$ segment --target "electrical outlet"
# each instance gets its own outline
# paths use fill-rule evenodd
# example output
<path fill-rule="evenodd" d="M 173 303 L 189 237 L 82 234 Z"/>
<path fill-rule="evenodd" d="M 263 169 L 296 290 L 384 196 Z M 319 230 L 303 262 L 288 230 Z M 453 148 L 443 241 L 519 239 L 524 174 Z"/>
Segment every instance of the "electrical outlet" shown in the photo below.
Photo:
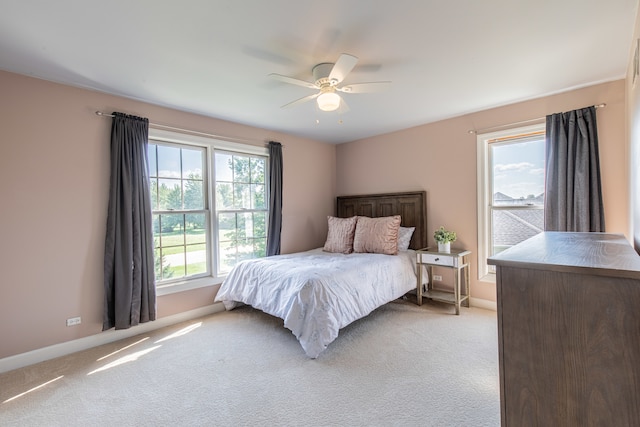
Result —
<path fill-rule="evenodd" d="M 434 281 L 442 281 L 442 276 L 440 275 L 434 275 L 433 278 Z"/>
<path fill-rule="evenodd" d="M 69 328 L 69 326 L 73 326 L 81 324 L 81 317 L 73 317 L 75 318 L 70 318 L 66 320 L 66 324 Z"/>

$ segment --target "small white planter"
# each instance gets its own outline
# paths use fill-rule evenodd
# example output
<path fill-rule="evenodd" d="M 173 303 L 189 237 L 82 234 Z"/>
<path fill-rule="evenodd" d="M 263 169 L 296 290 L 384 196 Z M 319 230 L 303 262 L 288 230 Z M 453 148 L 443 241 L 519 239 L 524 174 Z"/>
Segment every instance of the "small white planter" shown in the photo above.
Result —
<path fill-rule="evenodd" d="M 450 253 L 450 242 L 442 243 L 438 242 L 438 251 L 444 253 Z"/>

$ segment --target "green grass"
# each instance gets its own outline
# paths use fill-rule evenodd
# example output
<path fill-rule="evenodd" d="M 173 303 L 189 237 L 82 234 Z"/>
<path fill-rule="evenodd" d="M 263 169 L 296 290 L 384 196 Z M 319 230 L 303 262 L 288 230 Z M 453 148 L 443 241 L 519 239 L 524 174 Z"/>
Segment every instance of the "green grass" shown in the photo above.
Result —
<path fill-rule="evenodd" d="M 161 237 L 163 247 L 185 245 L 185 236 L 186 234 L 186 244 L 206 243 L 206 235 L 204 230 L 199 229 L 197 230 L 188 230 L 184 233 L 181 231 L 176 231 L 168 233 L 162 233 L 159 237 L 158 235 L 154 236 L 155 247 L 157 247 L 160 241 L 160 237 Z"/>

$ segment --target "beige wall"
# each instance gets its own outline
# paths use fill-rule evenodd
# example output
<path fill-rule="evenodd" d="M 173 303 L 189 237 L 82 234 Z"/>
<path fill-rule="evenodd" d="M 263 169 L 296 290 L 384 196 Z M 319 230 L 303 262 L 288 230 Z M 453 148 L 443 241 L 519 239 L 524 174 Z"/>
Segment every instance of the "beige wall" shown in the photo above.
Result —
<path fill-rule="evenodd" d="M 631 210 L 630 215 L 631 219 L 630 224 L 631 233 L 636 251 L 640 254 L 640 75 L 636 76 L 634 81 L 633 73 L 638 65 L 634 65 L 636 44 L 640 34 L 640 7 L 636 17 L 632 41 L 632 47 L 630 52 L 626 83 L 627 105 L 627 119 L 628 145 L 627 149 L 629 158 L 629 169 L 630 173 L 629 184 L 629 194 Z"/>
<path fill-rule="evenodd" d="M 597 110 L 605 216 L 607 231 L 629 234 L 628 174 L 625 153 L 625 81 L 619 80 L 561 94 L 484 111 L 384 135 L 339 145 L 337 151 L 337 195 L 361 194 L 393 191 L 426 190 L 428 195 L 428 224 L 430 244 L 434 244 L 432 231 L 442 225 L 457 232 L 458 239 L 453 245 L 466 248 L 477 254 L 477 217 L 476 136 L 467 132 L 471 129 L 482 129 L 544 117 L 549 114 L 604 103 L 606 108 Z M 471 271 L 471 296 L 495 302 L 495 284 L 477 281 L 477 259 L 472 256 Z"/>
<path fill-rule="evenodd" d="M 123 98 L 57 84 L 0 71 L 0 358 L 99 333 L 102 325 L 103 281 L 103 253 L 109 178 L 109 137 L 111 120 L 94 115 L 95 111 L 117 111 L 149 117 L 152 122 L 203 132 L 261 141 L 276 140 L 284 144 L 284 177 L 282 251 L 287 253 L 321 246 L 327 234 L 326 216 L 333 214 L 336 169 L 335 146 L 147 104 Z M 212 304 L 217 287 L 211 287 L 158 297 L 158 317 L 163 317 Z M 75 316 L 82 316 L 82 325 L 66 328 L 65 319 Z"/>
<path fill-rule="evenodd" d="M 476 188 L 476 137 L 466 131 L 504 125 L 604 102 L 608 107 L 598 110 L 598 119 L 607 230 L 635 236 L 637 249 L 640 241 L 640 199 L 632 196 L 640 191 L 640 174 L 634 172 L 640 164 L 640 105 L 638 87 L 622 80 L 429 124 L 386 135 L 335 146 L 93 92 L 0 71 L 0 296 L 0 358 L 99 333 L 102 325 L 102 262 L 107 200 L 110 120 L 96 116 L 94 111 L 119 111 L 148 117 L 154 122 L 198 131 L 263 141 L 274 139 L 284 143 L 284 192 L 282 250 L 286 253 L 322 246 L 326 235 L 326 216 L 334 213 L 335 196 L 425 189 L 428 193 L 428 224 L 430 231 L 442 224 L 458 231 L 457 245 L 477 251 Z M 217 288 L 201 289 L 158 297 L 159 318 L 210 305 Z M 472 260 L 472 297 L 495 301 L 495 285 L 477 281 L 476 259 Z M 64 319 L 80 315 L 84 321 L 79 327 L 67 328 Z M 625 110 L 627 119 L 630 139 L 625 135 Z M 625 109 L 625 94 L 630 109 Z"/>

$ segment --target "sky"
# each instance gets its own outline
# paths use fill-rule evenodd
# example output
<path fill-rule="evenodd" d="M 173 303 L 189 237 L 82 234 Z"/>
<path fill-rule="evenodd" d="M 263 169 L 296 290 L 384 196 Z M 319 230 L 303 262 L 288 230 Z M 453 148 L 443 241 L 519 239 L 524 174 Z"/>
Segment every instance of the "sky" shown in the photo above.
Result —
<path fill-rule="evenodd" d="M 532 194 L 537 196 L 544 192 L 544 135 L 539 140 L 517 143 L 494 143 L 490 145 L 492 151 L 493 167 L 493 193 L 500 192 L 514 198 L 527 197 Z"/>

